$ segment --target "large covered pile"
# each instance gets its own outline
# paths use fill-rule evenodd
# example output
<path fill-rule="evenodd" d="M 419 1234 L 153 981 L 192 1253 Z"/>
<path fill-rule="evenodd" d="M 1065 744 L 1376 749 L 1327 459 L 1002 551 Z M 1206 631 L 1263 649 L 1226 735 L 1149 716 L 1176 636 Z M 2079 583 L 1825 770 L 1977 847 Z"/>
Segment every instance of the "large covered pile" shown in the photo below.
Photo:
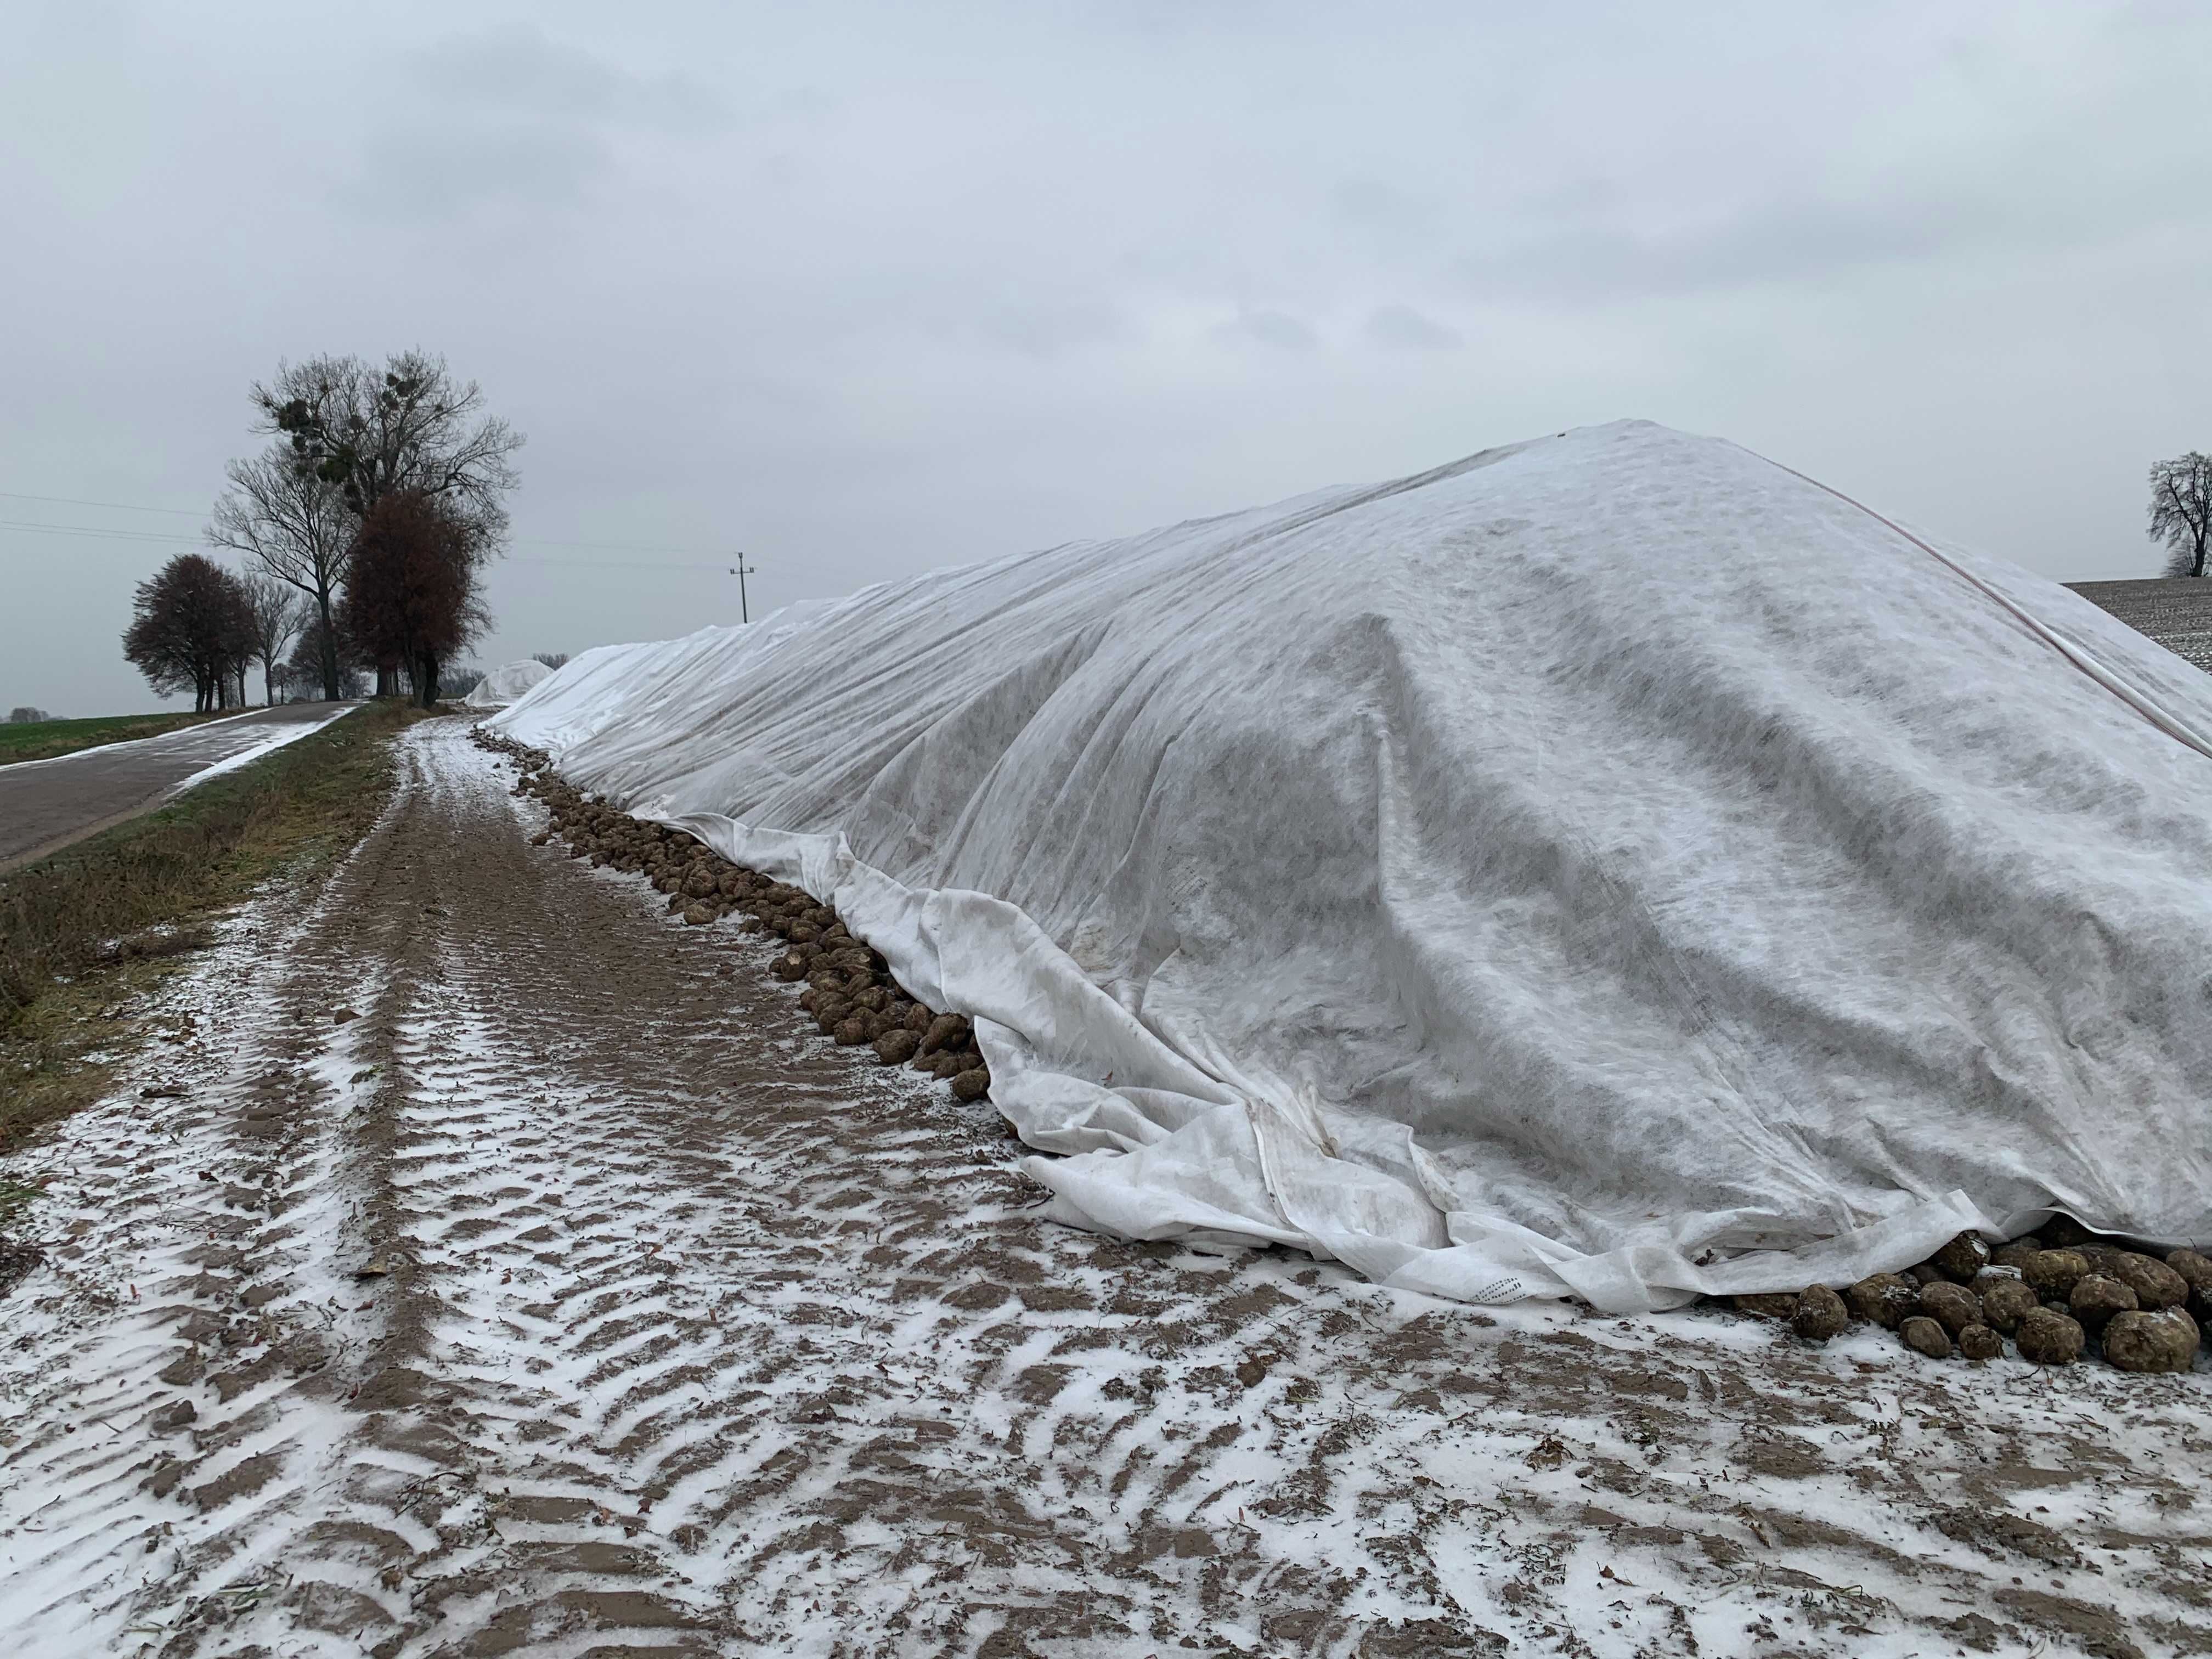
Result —
<path fill-rule="evenodd" d="M 1397 483 L 884 585 L 751 626 L 585 653 L 495 721 L 551 755 L 567 781 L 830 907 L 915 1000 L 971 1018 L 995 1103 L 1031 1146 L 1063 1218 L 1133 1235 L 1276 1240 L 1340 1258 L 1380 1280 L 1476 1300 L 1574 1292 L 1607 1310 L 1852 1283 L 1923 1262 L 1960 1232 L 2016 1237 L 2057 1213 L 2167 1249 L 2212 1241 L 2212 682 L 2051 582 L 1933 541 L 1729 444 L 1632 422 L 1521 444 Z"/>
<path fill-rule="evenodd" d="M 551 676 L 553 670 L 534 659 L 506 664 L 488 672 L 466 696 L 464 706 L 474 709 L 489 709 L 509 705 Z"/>

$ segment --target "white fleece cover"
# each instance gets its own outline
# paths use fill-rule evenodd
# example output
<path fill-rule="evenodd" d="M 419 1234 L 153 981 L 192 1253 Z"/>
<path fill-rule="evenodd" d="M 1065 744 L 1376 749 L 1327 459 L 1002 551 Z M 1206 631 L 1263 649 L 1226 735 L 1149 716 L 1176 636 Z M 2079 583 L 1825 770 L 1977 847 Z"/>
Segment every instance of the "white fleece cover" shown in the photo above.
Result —
<path fill-rule="evenodd" d="M 476 708 L 491 708 L 512 703 L 550 677 L 554 671 L 533 659 L 507 664 L 490 672 L 468 693 L 463 706 Z"/>
<path fill-rule="evenodd" d="M 1042 1157 L 1026 1160 L 1063 1220 L 1146 1238 L 1277 1241 L 1343 1260 L 1378 1281 L 1477 1301 L 1575 1293 L 1610 1311 L 1850 1279 L 1917 1262 L 1961 1229 L 2014 1233 L 2060 1207 L 2094 1227 L 2203 1244 L 2212 1224 L 2212 680 L 2045 579 L 1922 537 L 1732 443 L 1626 422 L 1517 444 L 1401 481 L 897 581 L 676 641 L 588 651 L 491 723 L 551 752 L 566 778 L 832 902 L 917 996 L 974 1017 L 999 1107 Z"/>

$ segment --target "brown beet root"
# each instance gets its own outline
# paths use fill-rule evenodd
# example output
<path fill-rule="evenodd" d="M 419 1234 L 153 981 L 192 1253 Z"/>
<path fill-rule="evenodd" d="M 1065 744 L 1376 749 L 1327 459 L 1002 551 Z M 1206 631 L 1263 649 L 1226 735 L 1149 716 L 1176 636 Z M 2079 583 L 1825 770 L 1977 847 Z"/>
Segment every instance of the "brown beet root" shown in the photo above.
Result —
<path fill-rule="evenodd" d="M 2121 1311 L 2112 1316 L 2101 1334 L 2101 1346 L 2106 1361 L 2118 1369 L 2135 1372 L 2180 1372 L 2191 1370 L 2200 1336 L 2199 1328 L 2189 1316 L 2176 1308 L 2158 1311 Z"/>
<path fill-rule="evenodd" d="M 1967 1326 L 1985 1323 L 1980 1302 L 1972 1291 L 1957 1283 L 1946 1282 L 1924 1287 L 1921 1294 L 1921 1308 L 1923 1314 L 1936 1320 L 1951 1337 L 1956 1338 Z"/>
<path fill-rule="evenodd" d="M 874 1051 L 879 1062 L 887 1065 L 902 1064 L 913 1057 L 918 1047 L 920 1038 L 903 1025 L 884 1032 L 875 1040 Z"/>
<path fill-rule="evenodd" d="M 1967 1360 L 1983 1362 L 1999 1358 L 2002 1352 L 2002 1340 L 1994 1329 L 1986 1325 L 1975 1324 L 1967 1326 L 1956 1334 L 1960 1352 Z"/>
<path fill-rule="evenodd" d="M 1792 1329 L 1803 1340 L 1823 1343 L 1841 1334 L 1850 1324 L 1850 1311 L 1839 1295 L 1829 1287 L 1816 1285 L 1808 1288 L 1796 1299 L 1790 1320 Z"/>
<path fill-rule="evenodd" d="M 1875 1273 L 1852 1285 L 1844 1294 L 1848 1304 L 1856 1316 L 1893 1330 L 1918 1310 L 1918 1286 L 1898 1274 Z"/>
<path fill-rule="evenodd" d="M 2170 1252 L 2165 1259 L 2166 1264 L 2176 1271 L 2194 1291 L 2202 1291 L 2212 1288 L 2212 1259 L 2194 1249 L 2184 1248 Z"/>
<path fill-rule="evenodd" d="M 2075 1282 L 2089 1272 L 2088 1262 L 2081 1255 L 2069 1249 L 2047 1249 L 2031 1257 L 2021 1267 L 2022 1279 L 2041 1295 L 2064 1297 L 2069 1292 Z"/>
<path fill-rule="evenodd" d="M 2136 1294 L 2138 1307 L 2146 1312 L 2182 1306 L 2187 1301 L 2191 1286 L 2183 1274 L 2166 1263 L 2139 1252 L 2115 1251 L 2101 1270 L 2126 1285 Z"/>
<path fill-rule="evenodd" d="M 1985 1322 L 2003 1335 L 2014 1334 L 2021 1319 L 2041 1305 L 2034 1290 L 2016 1278 L 1986 1282 L 1979 1291 Z"/>
<path fill-rule="evenodd" d="M 988 1069 L 980 1066 L 959 1073 L 952 1080 L 953 1092 L 957 1099 L 964 1102 L 972 1102 L 983 1098 L 988 1092 L 990 1079 Z"/>
<path fill-rule="evenodd" d="M 948 1046 L 957 1048 L 963 1044 L 969 1030 L 969 1022 L 958 1014 L 946 1013 L 937 1016 L 924 1033 L 921 1051 L 924 1054 L 933 1054 Z"/>
<path fill-rule="evenodd" d="M 2069 1295 L 2069 1312 L 2088 1332 L 2095 1334 L 2117 1313 L 2136 1310 L 2138 1304 L 2133 1291 L 2117 1279 L 2098 1273 L 2090 1273 L 2076 1281 Z"/>
<path fill-rule="evenodd" d="M 2038 1364 L 2069 1364 L 2080 1357 L 2087 1338 L 2081 1327 L 2073 1317 L 2041 1307 L 2021 1318 L 2014 1339 L 2022 1358 Z"/>
<path fill-rule="evenodd" d="M 1916 1316 L 1904 1320 L 1899 1330 L 1905 1346 L 1931 1358 L 1949 1358 L 1954 1352 L 1951 1334 L 1935 1319 L 1925 1316 Z"/>
<path fill-rule="evenodd" d="M 1939 1249 L 1931 1258 L 1933 1264 L 1954 1283 L 1969 1285 L 1990 1261 L 1990 1253 L 1987 1243 L 1975 1232 L 1961 1232 Z"/>

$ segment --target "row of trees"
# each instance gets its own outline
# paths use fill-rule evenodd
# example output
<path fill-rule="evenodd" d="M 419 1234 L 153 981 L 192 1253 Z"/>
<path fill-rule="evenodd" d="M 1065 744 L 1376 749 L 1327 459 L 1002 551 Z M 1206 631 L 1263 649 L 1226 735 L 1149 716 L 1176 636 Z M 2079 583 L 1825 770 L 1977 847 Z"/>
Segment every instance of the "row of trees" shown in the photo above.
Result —
<path fill-rule="evenodd" d="M 477 383 L 455 381 L 441 358 L 411 350 L 391 356 L 380 369 L 351 356 L 281 364 L 274 380 L 251 388 L 254 429 L 270 440 L 260 453 L 231 464 L 207 534 L 211 544 L 242 558 L 243 578 L 198 554 L 180 556 L 138 589 L 124 650 L 163 696 L 191 686 L 204 708 L 225 706 L 251 661 L 261 662 L 270 693 L 287 645 L 299 640 L 293 662 L 319 679 L 325 699 L 340 697 L 353 664 L 374 669 L 378 695 L 393 695 L 404 679 L 428 705 L 437 700 L 447 665 L 491 623 L 481 593 L 482 573 L 506 538 L 505 495 L 519 480 L 511 459 L 525 441 L 501 418 L 486 414 Z"/>
<path fill-rule="evenodd" d="M 265 696 L 271 702 L 286 649 L 298 633 L 306 614 L 293 592 L 266 574 L 240 577 L 199 554 L 180 555 L 135 591 L 132 621 L 124 635 L 124 653 L 163 697 L 189 688 L 200 711 L 244 704 L 246 673 L 258 661 L 263 670 Z"/>

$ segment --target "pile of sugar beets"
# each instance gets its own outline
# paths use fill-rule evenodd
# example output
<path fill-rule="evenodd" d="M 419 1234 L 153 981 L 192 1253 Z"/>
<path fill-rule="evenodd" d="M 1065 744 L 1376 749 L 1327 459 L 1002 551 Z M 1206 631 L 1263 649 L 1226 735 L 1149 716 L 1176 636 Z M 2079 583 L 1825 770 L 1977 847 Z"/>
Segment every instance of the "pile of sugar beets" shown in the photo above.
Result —
<path fill-rule="evenodd" d="M 2089 1231 L 2062 1215 L 2036 1234 L 1991 1249 L 1978 1235 L 1962 1234 L 1905 1274 L 1875 1274 L 1844 1289 L 1734 1297 L 1732 1304 L 1750 1315 L 1786 1320 L 1801 1338 L 1824 1343 L 1861 1318 L 1899 1332 L 1906 1346 L 1931 1358 L 2000 1358 L 2009 1338 L 2022 1359 L 2042 1364 L 2069 1364 L 2094 1349 L 2112 1366 L 2137 1372 L 2191 1370 L 2203 1328 L 2212 1327 L 2212 1259 L 2188 1249 L 2159 1256 Z M 825 1035 L 847 1046 L 871 1045 L 879 1063 L 909 1066 L 948 1080 L 963 1102 L 986 1097 L 990 1076 L 963 1016 L 937 1012 L 904 994 L 888 973 L 884 959 L 808 893 L 725 860 L 690 835 L 635 819 L 576 790 L 553 773 L 547 754 L 477 729 L 476 742 L 518 761 L 525 772 L 514 792 L 544 800 L 551 823 L 532 842 L 564 839 L 569 856 L 648 877 L 687 924 L 702 927 L 743 912 L 742 933 L 773 932 L 790 943 L 772 969 L 781 981 L 807 982 L 799 1000 Z"/>
<path fill-rule="evenodd" d="M 2212 1258 L 2186 1248 L 2160 1256 L 2120 1238 L 2096 1234 L 2062 1214 L 2035 1233 L 1992 1249 L 1975 1233 L 1961 1234 L 1905 1274 L 1873 1274 L 1840 1291 L 1818 1285 L 1802 1292 L 1734 1297 L 1732 1304 L 1748 1314 L 1787 1320 L 1800 1337 L 1822 1343 L 1844 1332 L 1856 1317 L 1898 1331 L 1905 1346 L 1935 1359 L 1959 1354 L 1976 1362 L 2002 1358 L 2008 1337 L 2022 1359 L 2039 1364 L 2069 1364 L 2093 1349 L 2114 1368 L 2142 1373 L 2191 1370 L 2205 1327 L 2212 1326 Z"/>
<path fill-rule="evenodd" d="M 568 856 L 649 877 L 655 889 L 669 895 L 668 909 L 690 926 L 708 926 L 734 912 L 744 914 L 740 933 L 775 933 L 790 943 L 772 967 L 779 980 L 807 982 L 799 1000 L 824 1033 L 843 1046 L 871 1045 L 877 1060 L 886 1066 L 903 1064 L 949 1082 L 962 1102 L 982 1099 L 989 1091 L 990 1075 L 964 1016 L 936 1012 L 910 997 L 892 980 L 883 957 L 849 933 L 835 911 L 800 890 L 729 862 L 689 833 L 641 821 L 586 796 L 551 772 L 550 756 L 480 729 L 472 734 L 479 745 L 511 757 L 525 769 L 514 793 L 539 797 L 550 811 L 550 824 L 532 838 L 534 845 L 565 839 Z"/>

